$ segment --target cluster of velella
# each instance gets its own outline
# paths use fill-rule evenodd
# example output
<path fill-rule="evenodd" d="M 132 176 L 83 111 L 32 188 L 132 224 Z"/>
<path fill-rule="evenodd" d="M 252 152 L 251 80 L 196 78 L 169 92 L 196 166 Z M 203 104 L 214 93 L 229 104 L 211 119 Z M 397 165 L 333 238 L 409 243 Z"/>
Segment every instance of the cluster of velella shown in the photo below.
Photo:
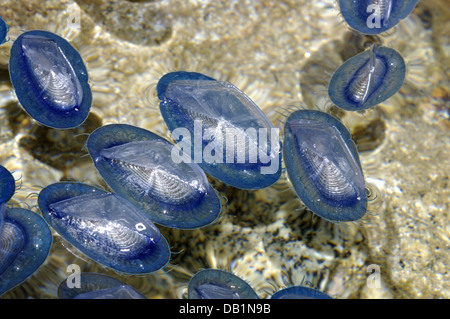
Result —
<path fill-rule="evenodd" d="M 283 152 L 287 172 L 297 194 L 311 211 L 330 221 L 355 221 L 363 217 L 367 210 L 367 195 L 365 191 L 365 183 L 357 149 L 349 131 L 339 120 L 324 112 L 305 110 L 300 110 L 291 114 L 286 121 L 284 129 Z M 369 49 L 345 61 L 333 74 L 328 85 L 328 95 L 333 104 L 345 111 L 362 111 L 374 107 L 394 95 L 404 83 L 406 71 L 405 63 L 401 55 L 395 50 L 374 44 Z M 395 1 L 391 0 L 365 0 L 361 1 L 339 0 L 339 7 L 342 15 L 352 30 L 368 35 L 377 35 L 390 29 L 410 14 L 417 4 L 418 0 Z"/>
<path fill-rule="evenodd" d="M 401 55 L 393 49 L 373 44 L 371 48 L 349 59 L 336 70 L 329 83 L 328 92 L 330 99 L 336 106 L 349 111 L 359 111 L 371 108 L 391 97 L 400 89 L 404 82 L 406 71 L 405 63 Z M 350 27 L 355 31 L 365 35 L 378 35 L 392 28 L 409 15 L 420 0 L 364 0 L 360 1 L 348 0 L 339 0 L 339 7 L 342 15 Z"/>
<path fill-rule="evenodd" d="M 347 128 L 336 118 L 322 111 L 300 110 L 294 112 L 285 120 L 282 147 L 277 133 L 270 121 L 254 102 L 233 85 L 196 72 L 179 71 L 166 74 L 159 81 L 157 87 L 161 114 L 174 139 L 173 143 L 145 129 L 125 124 L 105 125 L 94 131 L 87 140 L 87 149 L 97 170 L 110 188 L 111 192 L 86 184 L 71 182 L 62 182 L 49 185 L 39 192 L 38 205 L 42 216 L 25 209 L 8 207 L 7 203 L 15 192 L 14 177 L 4 168 L 0 166 L 0 295 L 24 281 L 45 261 L 52 243 L 52 235 L 48 225 L 64 239 L 94 261 L 118 272 L 130 274 L 147 274 L 161 269 L 169 262 L 171 254 L 168 243 L 155 224 L 182 229 L 195 229 L 216 222 L 221 212 L 221 198 L 208 181 L 207 174 L 230 186 L 250 190 L 267 188 L 281 178 L 283 156 L 288 176 L 298 196 L 311 211 L 327 220 L 335 222 L 360 220 L 368 210 L 364 178 L 357 148 Z M 28 31 L 19 36 L 12 45 L 9 66 L 11 81 L 19 101 L 27 113 L 42 125 L 60 129 L 77 127 L 87 119 L 92 102 L 87 70 L 79 53 L 63 38 L 48 31 Z M 328 91 L 331 102 L 345 110 L 359 111 L 373 107 L 396 93 L 404 82 L 405 64 L 400 54 L 394 50 L 374 45 L 368 50 L 348 60 L 337 69 L 330 81 Z M 378 34 L 391 28 L 412 11 L 418 1 L 369 0 L 361 1 L 339 0 L 339 6 L 343 17 L 353 29 L 364 34 Z M 188 284 L 187 299 L 251 299 L 259 297 L 247 282 L 228 272 L 206 268 L 194 275 Z M 58 289 L 58 298 L 144 298 L 139 292 L 115 279 L 102 274 L 82 273 L 82 284 L 70 286 L 67 278 Z M 276 292 L 271 298 L 332 298 L 318 290 L 302 286 L 292 286 Z M 4 42 L 8 28 L 1 18 L 0 23 L 0 43 Z"/>

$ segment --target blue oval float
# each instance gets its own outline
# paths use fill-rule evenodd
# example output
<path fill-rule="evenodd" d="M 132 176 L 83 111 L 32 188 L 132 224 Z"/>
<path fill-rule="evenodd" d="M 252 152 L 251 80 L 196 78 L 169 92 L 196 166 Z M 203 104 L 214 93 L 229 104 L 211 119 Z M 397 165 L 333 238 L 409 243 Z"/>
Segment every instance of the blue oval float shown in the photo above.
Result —
<path fill-rule="evenodd" d="M 44 218 L 56 232 L 71 244 L 87 256 L 99 263 L 120 272 L 135 274 L 141 274 L 150 273 L 160 269 L 166 265 L 170 258 L 170 251 L 167 242 L 155 225 L 134 206 L 123 198 L 93 186 L 80 183 L 62 182 L 49 185 L 42 190 L 38 197 L 38 204 Z"/>
<path fill-rule="evenodd" d="M 92 95 L 90 86 L 88 82 L 88 72 L 80 55 L 70 43 L 58 35 L 45 31 L 36 30 L 23 33 L 15 40 L 10 52 L 9 69 L 11 81 L 19 101 L 27 113 L 37 121 L 45 126 L 64 129 L 76 127 L 82 124 L 88 116 L 92 102 Z"/>
<path fill-rule="evenodd" d="M 1 16 L 0 17 L 0 45 L 4 43 L 5 42 L 8 31 L 8 26 Z"/>
<path fill-rule="evenodd" d="M 199 228 L 209 224 L 217 219 L 221 211 L 221 205 L 219 197 L 209 183 L 206 176 L 200 167 L 195 163 L 184 163 L 181 158 L 177 158 L 178 151 L 175 146 L 156 134 L 144 129 L 124 124 L 113 124 L 98 128 L 88 138 L 87 147 L 96 167 L 103 178 L 111 188 L 115 192 L 128 200 L 146 214 L 153 222 L 169 227 L 187 229 Z"/>
<path fill-rule="evenodd" d="M 9 201 L 12 197 L 15 191 L 15 180 L 10 171 L 6 169 L 6 168 L 0 165 L 0 205 Z"/>
<path fill-rule="evenodd" d="M 350 111 L 359 111 L 371 108 L 386 100 L 395 94 L 402 86 L 404 82 L 406 73 L 406 68 L 404 60 L 398 52 L 392 49 L 385 47 L 379 47 L 375 45 L 369 49 L 345 61 L 334 73 L 330 81 L 328 89 L 328 94 L 332 102 L 340 108 Z"/>
<path fill-rule="evenodd" d="M 198 272 L 190 279 L 188 286 L 188 293 L 187 298 L 190 299 L 259 299 L 259 297 L 248 283 L 231 273 L 225 271 L 214 269 L 206 269 Z"/>
<path fill-rule="evenodd" d="M 20 284 L 37 271 L 47 258 L 52 244 L 53 237 L 49 227 L 42 217 L 29 210 L 20 208 L 6 208 L 4 204 L 0 204 L 0 219 L 4 219 L 0 224 L 0 295 Z"/>
<path fill-rule="evenodd" d="M 376 35 L 386 31 L 396 25 L 410 14 L 416 6 L 419 0 L 344 0 L 339 0 L 339 7 L 342 15 L 350 27 L 361 33 L 369 35 Z"/>
<path fill-rule="evenodd" d="M 293 286 L 281 290 L 277 292 L 272 295 L 271 299 L 333 299 L 332 297 L 325 293 L 319 290 L 312 288 L 304 286 Z"/>
<path fill-rule="evenodd" d="M 342 123 L 334 117 L 324 112 L 309 110 L 298 110 L 289 116 L 284 127 L 284 137 L 283 154 L 288 175 L 297 194 L 306 206 L 316 214 L 330 221 L 352 221 L 360 219 L 365 215 L 367 208 L 367 198 L 365 190 L 365 183 L 356 146 L 352 140 L 350 133 Z"/>
<path fill-rule="evenodd" d="M 219 81 L 199 73 L 179 71 L 166 74 L 159 81 L 157 87 L 157 95 L 161 99 L 160 110 L 166 124 L 171 132 L 174 139 L 182 149 L 184 153 L 200 166 L 206 173 L 231 186 L 242 189 L 262 189 L 274 184 L 281 177 L 281 164 L 280 143 L 278 133 L 264 113 L 243 93 L 230 83 Z"/>
<path fill-rule="evenodd" d="M 119 280 L 103 274 L 97 273 L 79 273 L 79 287 L 75 286 L 76 282 L 68 282 L 67 279 L 62 281 L 58 287 L 57 295 L 59 299 L 146 299 L 142 294 L 132 287 L 123 283 Z M 69 278 L 74 281 L 77 279 Z"/>

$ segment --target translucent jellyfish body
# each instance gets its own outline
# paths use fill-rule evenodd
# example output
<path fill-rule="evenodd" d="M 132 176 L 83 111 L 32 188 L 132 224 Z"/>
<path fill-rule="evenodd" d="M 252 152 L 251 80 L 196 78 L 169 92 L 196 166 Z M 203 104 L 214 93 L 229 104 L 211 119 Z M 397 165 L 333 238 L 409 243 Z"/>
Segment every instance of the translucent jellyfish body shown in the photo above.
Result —
<path fill-rule="evenodd" d="M 53 33 L 45 31 L 34 30 L 23 33 L 15 40 L 10 53 L 9 68 L 10 78 L 19 101 L 27 113 L 38 122 L 46 126 L 54 128 L 72 128 L 81 125 L 88 116 L 92 102 L 92 95 L 90 86 L 88 82 L 88 72 L 80 55 L 74 47 L 64 39 Z"/>
<path fill-rule="evenodd" d="M 157 86 L 158 97 L 161 101 L 160 106 L 161 113 L 174 139 L 186 154 L 208 174 L 227 184 L 240 189 L 262 189 L 275 183 L 281 177 L 281 162 L 280 145 L 278 133 L 264 113 L 242 92 L 230 83 L 219 81 L 199 73 L 181 71 L 166 74 L 160 80 Z"/>
<path fill-rule="evenodd" d="M 308 208 L 316 214 L 330 221 L 353 221 L 362 218 L 367 210 L 367 198 L 365 190 L 365 182 L 357 149 L 351 138 L 351 134 L 342 123 L 332 116 L 324 112 L 309 110 L 299 110 L 289 116 L 284 127 L 284 141 L 283 150 L 286 169 L 290 180 L 298 196 Z"/>
<path fill-rule="evenodd" d="M 337 106 L 345 110 L 352 111 L 359 111 L 371 108 L 386 100 L 395 94 L 402 86 L 404 82 L 406 73 L 406 68 L 404 60 L 398 52 L 392 49 L 385 47 L 379 47 L 375 45 L 369 49 L 347 60 L 336 70 L 331 79 L 328 88 L 328 94 L 332 102 Z"/>
<path fill-rule="evenodd" d="M 169 227 L 187 229 L 198 228 L 210 224 L 218 218 L 221 210 L 221 204 L 215 190 L 211 187 L 203 170 L 195 163 L 183 162 L 176 147 L 161 137 L 147 130 L 129 125 L 121 124 L 114 124 L 100 127 L 91 134 L 87 142 L 87 147 L 96 167 L 103 178 L 114 191 L 134 204 L 154 222 Z"/>
<path fill-rule="evenodd" d="M 78 277 L 70 277 L 60 283 L 57 293 L 58 299 L 146 299 L 142 294 L 132 287 L 112 277 L 98 273 L 80 273 Z"/>
<path fill-rule="evenodd" d="M 188 285 L 188 293 L 187 298 L 190 299 L 260 299 L 250 285 L 240 278 L 233 274 L 225 271 L 214 269 L 206 269 L 196 273 L 191 279 Z"/>
<path fill-rule="evenodd" d="M 52 244 L 52 234 L 49 227 L 42 217 L 29 210 L 20 208 L 7 208 L 5 204 L 0 204 L 0 295 L 20 284 L 37 271 L 47 258 Z"/>
<path fill-rule="evenodd" d="M 154 272 L 164 267 L 170 258 L 170 252 L 167 242 L 155 225 L 134 206 L 126 200 L 116 195 L 90 185 L 79 183 L 62 182 L 49 185 L 42 190 L 38 197 L 38 204 L 43 216 L 50 226 L 68 242 L 91 259 L 105 266 L 120 272 L 134 274 L 142 274 Z"/>

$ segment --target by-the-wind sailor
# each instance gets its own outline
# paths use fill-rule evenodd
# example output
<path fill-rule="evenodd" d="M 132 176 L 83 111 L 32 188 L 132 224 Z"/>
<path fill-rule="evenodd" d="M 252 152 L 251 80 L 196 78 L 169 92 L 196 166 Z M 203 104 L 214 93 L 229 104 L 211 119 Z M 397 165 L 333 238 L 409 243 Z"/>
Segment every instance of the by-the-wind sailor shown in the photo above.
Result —
<path fill-rule="evenodd" d="M 281 177 L 281 164 L 280 143 L 278 133 L 264 113 L 243 93 L 230 83 L 219 81 L 199 73 L 179 71 L 166 74 L 159 81 L 157 85 L 157 93 L 160 100 L 160 110 L 166 124 L 171 132 L 172 136 L 185 153 L 195 162 L 199 164 L 206 173 L 231 186 L 242 189 L 262 189 L 275 183 Z"/>
<path fill-rule="evenodd" d="M 42 217 L 29 210 L 21 208 L 6 208 L 6 204 L 0 204 L 0 219 L 4 220 L 0 224 L 0 295 L 20 284 L 37 271 L 47 258 L 52 244 L 52 234 L 49 227 Z"/>
<path fill-rule="evenodd" d="M 57 293 L 58 299 L 146 299 L 142 294 L 132 287 L 123 283 L 119 280 L 103 274 L 97 273 L 80 273 L 78 278 L 69 278 L 62 281 L 59 286 Z"/>
<path fill-rule="evenodd" d="M 369 35 L 375 35 L 384 32 L 398 24 L 403 19 L 407 17 L 413 10 L 416 6 L 419 0 L 339 0 L 339 7 L 342 15 L 350 27 L 361 33 Z"/>
<path fill-rule="evenodd" d="M 395 94 L 402 86 L 404 82 L 406 73 L 406 68 L 404 60 L 398 52 L 390 48 L 374 45 L 369 49 L 347 60 L 336 70 L 331 79 L 328 88 L 328 94 L 332 102 L 337 106 L 345 110 L 352 111 L 358 111 L 368 109 L 386 100 Z"/>
<path fill-rule="evenodd" d="M 178 150 L 175 146 L 156 134 L 144 129 L 124 124 L 111 124 L 99 128 L 90 135 L 87 142 L 87 147 L 96 167 L 104 179 L 114 192 L 125 198 L 138 207 L 154 222 L 169 227 L 187 229 L 197 228 L 210 224 L 218 218 L 221 210 L 220 200 L 215 191 L 210 185 L 204 172 L 196 163 L 186 163 L 175 158 Z"/>
<path fill-rule="evenodd" d="M 319 290 L 312 288 L 304 286 L 292 286 L 278 291 L 271 296 L 271 299 L 333 299 L 331 296 Z"/>
<path fill-rule="evenodd" d="M 9 170 L 8 170 L 4 167 L 0 165 L 0 205 L 9 201 L 13 195 L 15 191 L 15 180 Z"/>
<path fill-rule="evenodd" d="M 367 208 L 367 196 L 365 190 L 365 183 L 357 149 L 351 138 L 351 134 L 343 124 L 334 117 L 324 112 L 309 110 L 299 110 L 292 113 L 288 118 L 284 127 L 284 137 L 283 154 L 288 175 L 298 196 L 309 209 L 318 215 L 330 221 L 352 221 L 360 219 L 365 215 Z"/>
<path fill-rule="evenodd" d="M 54 128 L 72 128 L 81 125 L 88 116 L 92 102 L 92 95 L 89 83 L 87 70 L 79 53 L 68 41 L 53 33 L 45 31 L 34 30 L 23 33 L 15 40 L 10 53 L 9 67 L 10 77 L 18 99 L 20 103 L 28 114 L 41 124 Z"/>
<path fill-rule="evenodd" d="M 167 242 L 155 225 L 134 206 L 126 200 L 117 195 L 87 184 L 66 182 L 62 182 L 49 185 L 42 190 L 38 197 L 38 204 L 43 216 L 54 230 L 76 248 L 96 262 L 120 272 L 136 274 L 143 274 L 153 272 L 165 266 L 170 257 L 170 251 Z"/>
<path fill-rule="evenodd" d="M 0 17 L 0 45 L 4 43 L 5 42 L 8 31 L 8 26 L 1 16 Z"/>
<path fill-rule="evenodd" d="M 231 273 L 225 271 L 214 269 L 206 269 L 198 272 L 191 278 L 188 285 L 187 298 L 190 299 L 259 299 L 259 297 L 248 283 Z"/>

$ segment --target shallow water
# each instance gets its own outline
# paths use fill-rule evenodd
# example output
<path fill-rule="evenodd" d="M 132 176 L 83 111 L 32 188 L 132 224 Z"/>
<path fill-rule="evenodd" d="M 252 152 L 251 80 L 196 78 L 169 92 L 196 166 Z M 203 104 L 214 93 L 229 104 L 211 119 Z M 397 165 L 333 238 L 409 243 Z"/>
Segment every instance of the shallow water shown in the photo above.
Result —
<path fill-rule="evenodd" d="M 56 235 L 51 253 L 43 267 L 23 284 L 7 293 L 0 298 L 55 298 L 57 285 L 68 276 L 67 267 L 75 263 L 84 271 L 106 273 L 132 285 L 149 298 L 183 298 L 188 280 L 196 272 L 204 268 L 217 268 L 231 271 L 247 281 L 263 299 L 283 287 L 306 282 L 337 298 L 450 298 L 449 257 L 449 170 L 450 166 L 449 77 L 450 10 L 445 0 L 421 1 L 411 16 L 381 38 L 364 38 L 352 33 L 339 14 L 334 0 L 318 1 L 117 1 L 93 0 L 31 1 L 0 0 L 1 15 L 10 26 L 9 41 L 0 47 L 0 164 L 12 171 L 20 186 L 14 196 L 14 203 L 37 211 L 36 195 L 45 185 L 62 180 L 77 180 L 106 188 L 83 147 L 88 133 L 102 124 L 125 123 L 139 126 L 168 137 L 167 130 L 159 113 L 155 87 L 160 77 L 171 70 L 187 70 L 200 72 L 220 80 L 231 82 L 248 95 L 268 116 L 275 126 L 281 127 L 287 114 L 298 108 L 322 109 L 340 117 L 352 132 L 359 150 L 366 181 L 380 191 L 376 200 L 372 201 L 369 214 L 359 222 L 347 224 L 333 224 L 323 220 L 304 209 L 285 176 L 275 185 L 265 190 L 245 191 L 234 189 L 211 179 L 212 184 L 227 200 L 217 224 L 193 231 L 162 229 L 174 253 L 170 263 L 165 269 L 146 276 L 124 276 L 99 266 L 77 252 Z M 47 29 L 64 36 L 79 50 L 88 68 L 94 99 L 91 115 L 84 126 L 70 131 L 59 131 L 40 127 L 22 111 L 12 90 L 7 69 L 10 45 L 23 30 Z M 332 106 L 326 94 L 326 87 L 333 71 L 345 60 L 362 50 L 367 43 L 381 42 L 403 54 L 408 66 L 407 81 L 396 95 L 375 108 L 362 113 L 343 112 Z M 380 287 L 374 287 L 370 283 L 373 268 L 379 275 Z"/>

